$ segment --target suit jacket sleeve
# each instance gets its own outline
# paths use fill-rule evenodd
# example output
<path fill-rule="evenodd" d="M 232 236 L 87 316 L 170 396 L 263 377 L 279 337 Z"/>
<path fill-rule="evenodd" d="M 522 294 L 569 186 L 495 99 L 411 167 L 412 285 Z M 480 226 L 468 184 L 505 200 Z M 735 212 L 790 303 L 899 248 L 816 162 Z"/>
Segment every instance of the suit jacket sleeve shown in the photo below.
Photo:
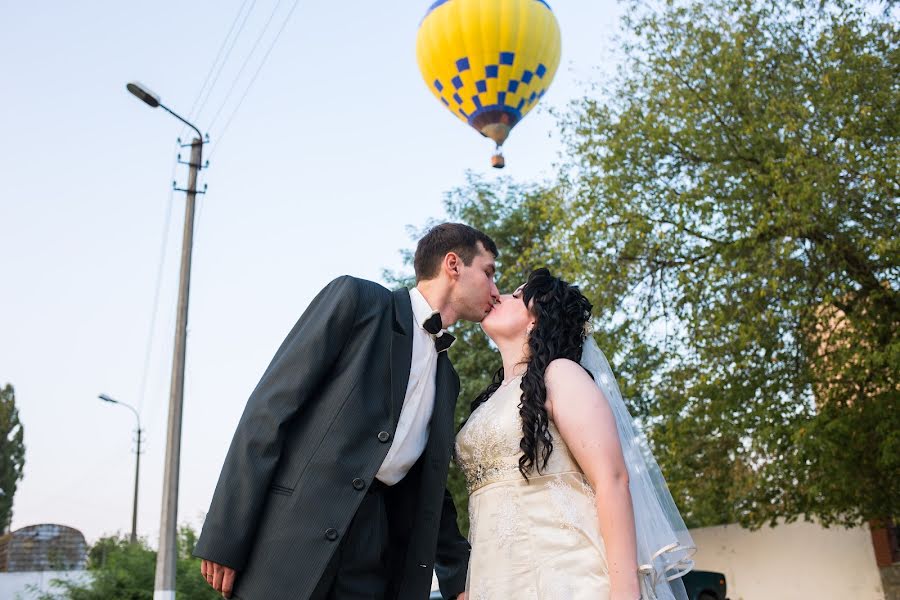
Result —
<path fill-rule="evenodd" d="M 444 499 L 439 529 L 435 568 L 441 592 L 444 598 L 453 598 L 465 590 L 470 550 L 470 545 L 460 532 L 457 523 L 457 514 L 454 502 L 449 491 L 445 489 Z"/>
<path fill-rule="evenodd" d="M 257 525 L 282 449 L 286 427 L 316 390 L 340 354 L 353 329 L 358 296 L 354 278 L 344 276 L 333 281 L 318 294 L 285 339 L 248 401 L 229 448 L 199 540 L 194 552 L 196 556 L 239 570 L 243 568 L 252 546 Z"/>

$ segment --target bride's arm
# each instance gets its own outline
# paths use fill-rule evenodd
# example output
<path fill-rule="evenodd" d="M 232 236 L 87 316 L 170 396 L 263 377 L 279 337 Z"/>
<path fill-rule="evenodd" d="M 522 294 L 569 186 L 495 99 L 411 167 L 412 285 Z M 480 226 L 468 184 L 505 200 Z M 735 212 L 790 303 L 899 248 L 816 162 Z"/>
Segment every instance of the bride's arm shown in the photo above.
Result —
<path fill-rule="evenodd" d="M 607 554 L 612 600 L 640 598 L 636 557 L 635 525 L 627 472 L 619 440 L 614 416 L 607 400 L 592 379 L 578 363 L 565 359 L 558 359 L 551 362 L 545 373 L 548 412 L 573 456 L 577 461 L 595 492 L 598 519 Z"/>

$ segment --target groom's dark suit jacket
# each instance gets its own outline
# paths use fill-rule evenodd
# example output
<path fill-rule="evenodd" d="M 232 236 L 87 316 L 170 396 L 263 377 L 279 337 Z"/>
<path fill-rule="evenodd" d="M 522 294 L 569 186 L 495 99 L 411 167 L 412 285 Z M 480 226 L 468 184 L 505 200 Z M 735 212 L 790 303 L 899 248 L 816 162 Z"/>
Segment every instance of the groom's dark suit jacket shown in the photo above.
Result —
<path fill-rule="evenodd" d="M 308 598 L 339 544 L 390 447 L 408 384 L 412 349 L 413 319 L 408 290 L 390 291 L 372 282 L 346 276 L 334 280 L 317 296 L 284 341 L 246 405 L 229 450 L 194 555 L 237 569 L 235 596 L 249 600 L 299 600 Z M 464 591 L 469 547 L 457 529 L 455 507 L 445 487 L 453 440 L 453 416 L 460 383 L 445 351 L 438 358 L 435 401 L 427 445 L 420 459 L 403 480 L 388 490 L 391 525 L 390 599 L 421 600 L 427 597 L 434 568 L 445 598 Z"/>

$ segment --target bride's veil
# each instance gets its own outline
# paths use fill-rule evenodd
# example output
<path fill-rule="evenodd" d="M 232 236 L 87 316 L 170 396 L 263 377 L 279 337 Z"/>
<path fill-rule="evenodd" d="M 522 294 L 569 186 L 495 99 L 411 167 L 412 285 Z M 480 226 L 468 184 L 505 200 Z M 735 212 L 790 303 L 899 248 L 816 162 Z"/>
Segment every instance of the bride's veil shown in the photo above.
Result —
<path fill-rule="evenodd" d="M 694 567 L 691 557 L 696 551 L 696 547 L 675 504 L 648 443 L 628 412 L 613 373 L 606 358 L 595 342 L 592 335 L 588 334 L 584 343 L 581 363 L 591 374 L 612 408 L 629 476 L 629 486 L 633 504 L 636 532 L 637 554 L 643 600 L 687 600 L 686 591 L 680 578 Z"/>

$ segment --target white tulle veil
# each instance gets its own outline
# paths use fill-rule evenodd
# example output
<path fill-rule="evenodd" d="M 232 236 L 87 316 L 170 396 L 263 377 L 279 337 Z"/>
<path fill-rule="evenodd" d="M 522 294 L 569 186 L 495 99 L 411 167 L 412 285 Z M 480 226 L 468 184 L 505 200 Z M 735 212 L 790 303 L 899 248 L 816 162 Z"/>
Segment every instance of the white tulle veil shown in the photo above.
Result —
<path fill-rule="evenodd" d="M 680 578 L 693 568 L 692 556 L 696 551 L 696 547 L 677 508 L 647 441 L 629 413 L 607 359 L 594 340 L 588 333 L 583 348 L 581 363 L 591 374 L 612 408 L 629 476 L 629 485 L 634 511 L 637 553 L 642 600 L 687 600 L 687 595 Z"/>

